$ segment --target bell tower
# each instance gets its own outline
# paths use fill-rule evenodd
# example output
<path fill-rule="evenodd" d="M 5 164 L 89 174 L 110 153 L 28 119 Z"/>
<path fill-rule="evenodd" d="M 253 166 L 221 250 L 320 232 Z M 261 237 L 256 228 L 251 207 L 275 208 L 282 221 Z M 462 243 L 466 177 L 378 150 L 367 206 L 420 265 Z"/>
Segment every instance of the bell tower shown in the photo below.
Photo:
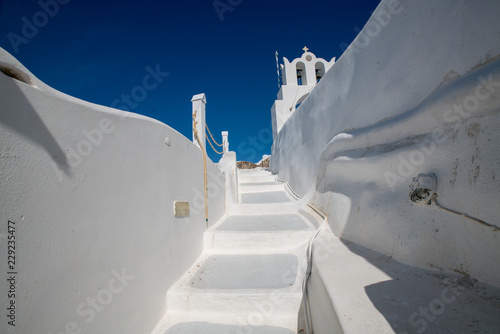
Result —
<path fill-rule="evenodd" d="M 272 116 L 273 139 L 276 139 L 278 133 L 286 121 L 299 107 L 316 85 L 335 62 L 335 57 L 328 61 L 322 58 L 318 58 L 304 46 L 302 56 L 290 62 L 287 58 L 283 57 L 283 64 L 280 64 L 282 84 L 277 95 L 277 99 L 274 103 L 271 110 Z"/>

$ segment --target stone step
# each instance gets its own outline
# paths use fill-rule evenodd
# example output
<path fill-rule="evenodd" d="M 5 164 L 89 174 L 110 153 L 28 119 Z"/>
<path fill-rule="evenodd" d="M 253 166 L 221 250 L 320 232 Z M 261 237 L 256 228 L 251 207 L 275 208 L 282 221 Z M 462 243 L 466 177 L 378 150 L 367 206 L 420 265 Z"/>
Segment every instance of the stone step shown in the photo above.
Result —
<path fill-rule="evenodd" d="M 277 214 L 281 214 L 298 213 L 300 209 L 296 204 L 296 202 L 283 202 L 281 203 L 244 203 L 234 206 L 230 212 L 227 213 L 230 215 L 258 215 Z"/>
<path fill-rule="evenodd" d="M 152 334 L 251 334 L 293 334 L 297 333 L 297 317 L 288 315 L 269 315 L 264 312 L 256 312 L 241 314 L 234 313 L 218 314 L 193 312 L 189 313 L 181 313 L 172 311 L 167 313 L 155 330 Z"/>
<path fill-rule="evenodd" d="M 296 213 L 291 214 L 273 215 L 235 215 L 229 216 L 207 231 L 204 236 L 206 249 L 213 252 L 218 251 L 222 252 L 228 250 L 238 252 L 238 253 L 252 251 L 266 252 L 280 250 L 285 252 L 292 248 L 302 245 L 310 240 L 315 230 L 315 226 L 311 223 L 302 214 Z"/>
<path fill-rule="evenodd" d="M 307 247 L 308 242 L 314 234 L 314 231 L 308 230 L 303 231 L 264 232 L 224 232 L 206 233 L 204 239 L 206 250 L 212 253 L 223 253 L 231 250 L 231 254 L 242 254 L 251 252 L 258 254 L 265 254 L 282 252 L 287 252 L 292 247 Z"/>
<path fill-rule="evenodd" d="M 282 316 L 294 314 L 296 319 L 302 298 L 302 294 L 298 292 L 292 293 L 286 290 L 277 291 L 275 289 L 271 291 L 255 290 L 242 292 L 217 290 L 207 291 L 194 290 L 187 292 L 173 291 L 168 294 L 167 307 L 178 312 L 200 312 L 212 314 L 231 314 L 232 312 L 242 315 L 258 312 L 264 312 L 269 316 Z"/>
<path fill-rule="evenodd" d="M 167 306 L 169 310 L 189 312 L 234 312 L 241 313 L 254 312 L 261 307 L 271 308 L 270 313 L 283 315 L 291 312 L 296 314 L 302 297 L 302 281 L 306 264 L 305 253 L 296 255 L 292 254 L 214 254 L 206 253 L 201 261 L 185 274 L 167 293 Z M 300 252 L 300 248 L 296 250 Z"/>
<path fill-rule="evenodd" d="M 286 190 L 284 184 L 275 182 L 276 181 L 266 181 L 262 182 L 249 182 L 239 183 L 239 191 L 244 193 L 249 192 L 256 192 L 277 191 L 282 191 Z"/>
<path fill-rule="evenodd" d="M 289 203 L 295 200 L 283 189 L 277 189 L 279 190 L 268 191 L 264 191 L 244 192 L 240 191 L 239 195 L 240 199 L 240 203 L 245 204 L 262 204 L 267 203 L 265 204 L 282 203 Z"/>
<path fill-rule="evenodd" d="M 276 176 L 271 174 L 272 173 L 262 170 L 254 170 L 250 171 L 244 170 L 238 170 L 238 180 L 239 184 L 256 183 L 260 183 L 275 182 L 275 180 Z"/>

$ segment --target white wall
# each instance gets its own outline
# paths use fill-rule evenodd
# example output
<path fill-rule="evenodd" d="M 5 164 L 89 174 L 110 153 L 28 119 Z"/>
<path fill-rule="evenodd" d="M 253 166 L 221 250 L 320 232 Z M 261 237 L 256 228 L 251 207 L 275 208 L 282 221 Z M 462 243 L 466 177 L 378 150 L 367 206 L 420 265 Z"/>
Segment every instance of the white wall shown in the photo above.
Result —
<path fill-rule="evenodd" d="M 202 152 L 192 142 L 165 124 L 145 117 L 88 103 L 60 93 L 43 84 L 7 53 L 0 49 L 0 68 L 18 68 L 28 74 L 34 87 L 0 73 L 0 171 L 1 177 L 0 234 L 0 270 L 2 277 L 0 307 L 5 311 L 9 303 L 5 281 L 7 252 L 7 220 L 16 222 L 16 268 L 17 272 L 16 309 L 16 327 L 7 326 L 5 318 L 0 322 L 0 333 L 149 333 L 164 314 L 167 290 L 198 256 L 203 248 L 203 233 L 206 229 L 204 213 Z M 224 188 L 211 195 L 209 211 L 211 225 L 224 214 Z M 188 200 L 191 205 L 191 216 L 186 218 L 174 218 L 173 205 L 174 200 Z M 213 163 L 209 162 L 209 183 L 214 190 L 224 184 L 224 177 Z M 88 155 L 77 158 L 69 152 L 79 150 Z M 85 136 L 92 132 L 94 144 Z M 165 144 L 165 137 L 169 137 L 170 147 Z M 92 298 L 98 305 L 92 310 Z"/>
<path fill-rule="evenodd" d="M 411 179 L 421 173 L 435 173 L 438 180 L 438 199 L 441 204 L 498 226 L 500 214 L 500 182 L 499 117 L 500 64 L 497 59 L 500 53 L 499 30 L 500 5 L 494 0 L 462 1 L 411 1 L 383 0 L 361 33 L 301 105 L 301 112 L 293 114 L 283 127 L 273 146 L 271 168 L 290 183 L 299 194 L 308 196 L 313 203 L 328 214 L 331 228 L 338 236 L 385 254 L 410 265 L 449 272 L 461 272 L 493 285 L 500 286 L 500 268 L 492 265 L 500 251 L 499 232 L 478 223 L 441 210 L 433 205 L 422 207 L 410 201 L 408 195 Z M 483 80 L 492 80 L 493 84 L 483 84 Z"/>

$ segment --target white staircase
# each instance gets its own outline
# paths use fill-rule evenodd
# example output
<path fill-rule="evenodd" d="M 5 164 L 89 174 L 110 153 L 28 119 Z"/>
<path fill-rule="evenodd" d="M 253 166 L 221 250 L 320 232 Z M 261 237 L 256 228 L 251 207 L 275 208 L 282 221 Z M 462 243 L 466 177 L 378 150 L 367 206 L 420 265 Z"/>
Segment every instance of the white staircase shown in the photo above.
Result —
<path fill-rule="evenodd" d="M 239 190 L 241 203 L 229 214 L 205 233 L 205 246 L 203 254 L 167 293 L 167 313 L 152 334 L 194 333 L 201 334 L 292 334 L 298 332 L 297 319 L 302 298 L 302 285 L 307 264 L 306 253 L 307 245 L 319 224 L 319 219 L 307 208 L 300 208 L 300 204 L 288 194 L 283 185 L 274 181 L 275 177 L 265 170 L 239 171 Z"/>

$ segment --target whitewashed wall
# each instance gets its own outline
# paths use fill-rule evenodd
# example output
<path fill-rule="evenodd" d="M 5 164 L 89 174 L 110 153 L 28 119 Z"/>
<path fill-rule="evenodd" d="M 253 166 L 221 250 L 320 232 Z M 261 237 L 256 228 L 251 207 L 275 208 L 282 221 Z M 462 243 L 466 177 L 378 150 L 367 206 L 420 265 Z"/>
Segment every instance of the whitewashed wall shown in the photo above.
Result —
<path fill-rule="evenodd" d="M 383 0 L 360 34 L 304 102 L 285 124 L 273 146 L 271 168 L 291 184 L 299 194 L 308 196 L 313 203 L 328 214 L 332 230 L 342 238 L 391 256 L 400 261 L 415 266 L 448 272 L 460 272 L 496 286 L 500 286 L 500 267 L 492 265 L 500 251 L 499 231 L 431 206 L 422 207 L 410 201 L 408 194 L 412 178 L 421 173 L 435 173 L 438 180 L 438 201 L 443 205 L 496 225 L 500 225 L 500 151 L 498 147 L 500 119 L 500 63 L 498 59 L 500 52 L 500 6 L 497 0 L 437 1 Z"/>
<path fill-rule="evenodd" d="M 92 104 L 67 96 L 44 85 L 7 53 L 0 49 L 0 67 L 5 73 L 19 68 L 30 78 L 32 85 L 25 84 L 0 72 L 0 173 L 1 177 L 0 210 L 0 274 L 4 283 L 0 284 L 0 308 L 6 310 L 9 302 L 5 283 L 7 252 L 7 223 L 9 219 L 16 223 L 16 327 L 6 325 L 5 314 L 0 324 L 0 333 L 150 333 L 164 313 L 167 290 L 198 256 L 203 248 L 203 233 L 206 229 L 204 210 L 202 152 L 192 142 L 165 124 L 142 116 Z M 215 223 L 224 213 L 224 176 L 211 161 L 209 165 L 210 205 L 210 224 Z M 188 200 L 191 205 L 191 215 L 185 218 L 174 218 L 173 205 L 174 200 Z M 164 141 L 169 136 L 169 147 Z"/>

